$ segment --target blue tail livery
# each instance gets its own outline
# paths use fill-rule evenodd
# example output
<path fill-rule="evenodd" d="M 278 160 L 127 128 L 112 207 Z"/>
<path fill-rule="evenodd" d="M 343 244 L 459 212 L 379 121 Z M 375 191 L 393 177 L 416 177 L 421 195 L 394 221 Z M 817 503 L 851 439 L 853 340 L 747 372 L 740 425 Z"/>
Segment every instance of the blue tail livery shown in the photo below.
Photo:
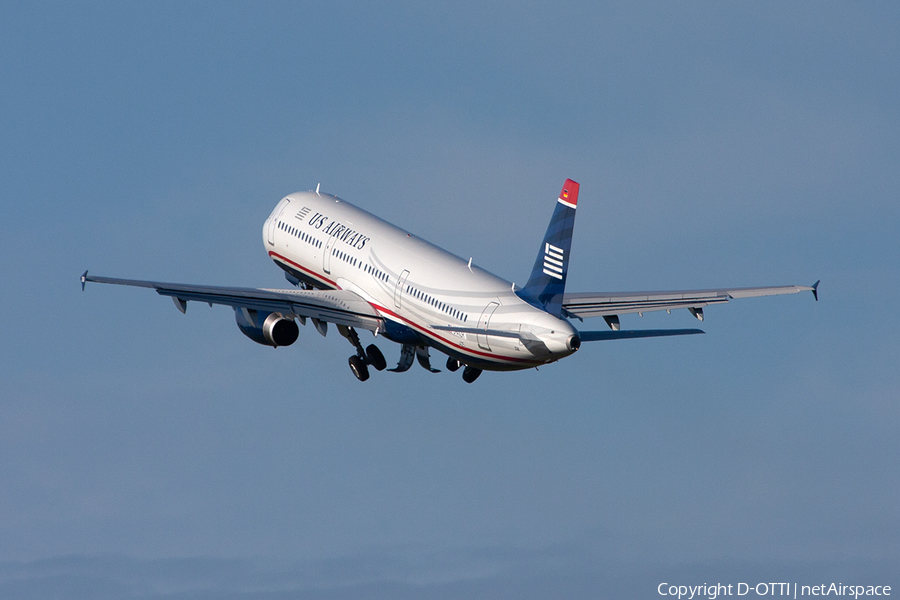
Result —
<path fill-rule="evenodd" d="M 528 281 L 517 293 L 523 300 L 557 317 L 561 316 L 574 224 L 579 188 L 579 183 L 567 178 L 561 191 Z"/>

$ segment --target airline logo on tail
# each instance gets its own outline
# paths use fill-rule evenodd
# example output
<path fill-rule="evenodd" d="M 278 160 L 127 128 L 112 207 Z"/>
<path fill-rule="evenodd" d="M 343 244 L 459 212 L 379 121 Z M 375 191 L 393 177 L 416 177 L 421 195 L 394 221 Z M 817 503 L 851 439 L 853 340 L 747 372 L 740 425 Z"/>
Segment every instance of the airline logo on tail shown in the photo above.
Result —
<path fill-rule="evenodd" d="M 557 317 L 562 315 L 562 303 L 566 279 L 566 272 L 574 224 L 575 212 L 579 191 L 579 184 L 568 178 L 563 185 L 533 266 L 530 277 L 523 289 L 516 292 L 523 300 Z"/>
<path fill-rule="evenodd" d="M 564 253 L 563 249 L 557 247 L 549 243 L 545 243 L 545 249 L 543 265 L 543 273 L 560 280 L 563 278 L 563 267 Z"/>

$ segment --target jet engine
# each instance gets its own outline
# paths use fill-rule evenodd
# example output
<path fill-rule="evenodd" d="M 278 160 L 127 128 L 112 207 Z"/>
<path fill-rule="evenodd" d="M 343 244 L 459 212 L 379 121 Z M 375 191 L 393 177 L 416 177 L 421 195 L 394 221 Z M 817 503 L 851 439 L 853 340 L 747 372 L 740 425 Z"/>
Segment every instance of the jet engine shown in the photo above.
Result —
<path fill-rule="evenodd" d="M 235 320 L 242 333 L 252 340 L 260 344 L 274 347 L 291 345 L 299 338 L 299 328 L 296 322 L 291 318 L 287 318 L 282 314 L 273 312 L 271 313 L 241 308 L 235 308 Z"/>

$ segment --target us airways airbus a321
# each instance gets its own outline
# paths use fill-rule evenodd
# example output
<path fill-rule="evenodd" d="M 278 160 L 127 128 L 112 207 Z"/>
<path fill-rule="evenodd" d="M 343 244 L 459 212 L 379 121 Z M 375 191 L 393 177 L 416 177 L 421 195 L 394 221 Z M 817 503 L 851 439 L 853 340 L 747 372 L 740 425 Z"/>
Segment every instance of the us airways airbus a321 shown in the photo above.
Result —
<path fill-rule="evenodd" d="M 680 291 L 565 293 L 579 184 L 567 179 L 553 207 L 551 219 L 527 283 L 521 288 L 462 259 L 335 196 L 316 191 L 292 193 L 280 200 L 263 225 L 263 244 L 270 258 L 281 268 L 294 289 L 243 288 L 182 284 L 81 275 L 82 290 L 86 282 L 145 287 L 171 298 L 183 314 L 189 301 L 232 306 L 239 330 L 256 343 L 274 347 L 291 345 L 299 338 L 299 325 L 309 322 L 325 337 L 330 322 L 356 349 L 349 359 L 350 369 L 361 382 L 368 379 L 370 366 L 379 371 L 387 367 L 383 354 L 374 343 L 364 347 L 356 330 L 363 329 L 401 345 L 399 362 L 391 371 L 404 372 L 416 361 L 432 373 L 431 348 L 448 356 L 445 368 L 453 372 L 463 367 L 463 381 L 473 383 L 484 370 L 509 371 L 536 367 L 568 357 L 588 341 L 699 334 L 700 329 L 621 330 L 618 315 L 684 308 L 702 322 L 704 307 L 740 298 L 812 291 L 817 300 L 817 286 L 783 286 Z M 602 316 L 609 329 L 578 331 L 570 321 Z"/>

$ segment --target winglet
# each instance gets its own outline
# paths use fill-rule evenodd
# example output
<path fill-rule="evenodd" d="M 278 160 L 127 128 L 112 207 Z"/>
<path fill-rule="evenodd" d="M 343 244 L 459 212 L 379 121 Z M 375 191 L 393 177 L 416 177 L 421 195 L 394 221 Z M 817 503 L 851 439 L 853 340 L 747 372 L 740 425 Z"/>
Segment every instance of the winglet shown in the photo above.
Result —
<path fill-rule="evenodd" d="M 818 296 L 817 289 L 820 282 L 820 280 L 817 280 L 812 286 L 812 292 L 816 301 L 818 301 Z"/>
<path fill-rule="evenodd" d="M 82 291 L 84 291 L 86 282 L 87 280 L 88 270 L 86 270 L 83 274 L 80 279 L 81 283 Z"/>

